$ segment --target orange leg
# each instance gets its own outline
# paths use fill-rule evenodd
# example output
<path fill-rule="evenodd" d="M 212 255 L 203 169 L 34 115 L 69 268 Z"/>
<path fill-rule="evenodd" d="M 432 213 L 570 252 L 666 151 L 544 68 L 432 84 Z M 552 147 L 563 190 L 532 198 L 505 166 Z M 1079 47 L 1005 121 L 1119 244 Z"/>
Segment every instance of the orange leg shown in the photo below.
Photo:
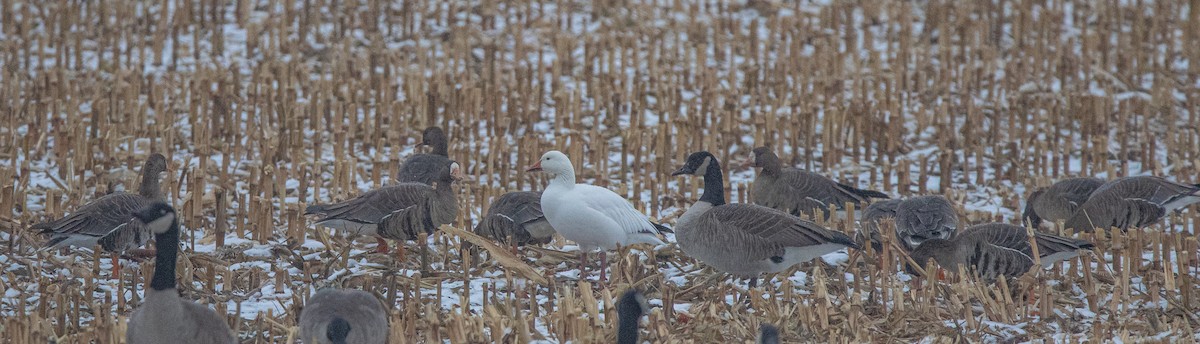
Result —
<path fill-rule="evenodd" d="M 119 254 L 117 253 L 111 253 L 112 265 L 112 278 L 119 278 L 121 277 L 120 273 Z"/>
<path fill-rule="evenodd" d="M 606 281 L 606 272 L 607 266 L 606 251 L 601 251 L 600 256 L 601 261 L 600 282 L 602 283 Z"/>
<path fill-rule="evenodd" d="M 378 237 L 376 237 L 377 242 L 378 244 L 375 253 L 387 253 L 389 249 L 388 245 L 385 239 Z"/>

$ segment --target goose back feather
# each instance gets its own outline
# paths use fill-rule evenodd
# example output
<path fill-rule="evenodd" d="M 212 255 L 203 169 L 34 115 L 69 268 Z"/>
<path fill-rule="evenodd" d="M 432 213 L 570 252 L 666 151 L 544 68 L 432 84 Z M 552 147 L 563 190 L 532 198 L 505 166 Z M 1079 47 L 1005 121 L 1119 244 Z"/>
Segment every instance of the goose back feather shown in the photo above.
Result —
<path fill-rule="evenodd" d="M 1033 252 L 1024 227 L 1001 223 L 990 223 L 971 227 L 949 240 L 939 239 L 932 239 L 923 243 L 910 254 L 914 261 L 921 264 L 931 258 L 936 260 L 939 265 L 952 270 L 961 265 L 988 281 L 993 281 L 1004 275 L 1012 279 L 1023 274 L 1034 266 Z M 1035 240 L 1038 244 L 1039 259 L 1045 268 L 1057 262 L 1077 256 L 1078 250 L 1095 248 L 1093 244 L 1084 240 L 1073 239 L 1039 232 L 1035 234 Z"/>
<path fill-rule="evenodd" d="M 327 288 L 319 291 L 310 298 L 301 312 L 299 323 L 301 338 L 305 343 L 334 344 L 379 344 L 386 343 L 388 338 L 388 312 L 381 302 L 368 292 L 357 290 L 343 290 Z"/>
<path fill-rule="evenodd" d="M 144 246 L 151 236 L 149 230 L 142 224 L 134 219 L 134 214 L 140 209 L 163 199 L 160 184 L 160 178 L 167 168 L 167 160 L 162 154 L 153 154 L 145 162 L 138 194 L 118 192 L 106 195 L 77 209 L 63 218 L 34 225 L 30 227 L 49 237 L 46 247 L 57 248 L 68 246 L 92 247 L 99 244 L 102 249 L 111 252 L 120 252 Z"/>
<path fill-rule="evenodd" d="M 836 182 L 829 178 L 816 173 L 793 168 L 785 168 L 778 157 L 768 147 L 758 147 L 753 150 L 755 167 L 761 167 L 761 171 L 757 175 L 751 189 L 754 203 L 760 205 L 784 211 L 794 215 L 828 219 L 834 209 L 840 210 L 845 209 L 845 204 L 850 203 L 858 205 L 866 204 L 871 198 L 889 198 L 886 194 L 877 191 L 860 189 Z"/>
<path fill-rule="evenodd" d="M 507 242 L 511 237 L 516 245 L 520 246 L 528 244 L 545 244 L 550 242 L 555 232 L 553 228 L 545 217 L 542 209 L 540 192 L 517 191 L 504 194 L 498 198 L 492 203 L 484 217 L 474 229 L 474 233 L 502 242 Z"/>
<path fill-rule="evenodd" d="M 304 215 L 319 215 L 317 225 L 335 228 L 363 235 L 373 235 L 396 240 L 414 240 L 420 232 L 431 233 L 438 226 L 450 223 L 457 217 L 459 209 L 457 199 L 451 185 L 458 177 L 458 164 L 452 161 L 442 167 L 439 179 L 432 185 L 417 183 L 404 183 L 369 191 L 355 198 L 338 203 L 308 206 Z"/>
<path fill-rule="evenodd" d="M 1023 218 L 1035 228 L 1039 227 L 1044 220 L 1054 223 L 1068 219 L 1080 206 L 1085 203 L 1094 191 L 1104 184 L 1104 180 L 1091 177 L 1082 177 L 1078 178 L 1070 178 L 1059 181 L 1048 187 L 1034 191 L 1027 198 Z"/>
<path fill-rule="evenodd" d="M 1065 228 L 1091 232 L 1095 228 L 1118 228 L 1124 230 L 1137 227 L 1142 227 L 1155 223 L 1171 211 L 1180 209 L 1194 203 L 1200 202 L 1200 186 L 1181 184 L 1159 177 L 1146 176 L 1120 178 L 1110 181 L 1097 189 L 1091 196 L 1065 223 Z"/>

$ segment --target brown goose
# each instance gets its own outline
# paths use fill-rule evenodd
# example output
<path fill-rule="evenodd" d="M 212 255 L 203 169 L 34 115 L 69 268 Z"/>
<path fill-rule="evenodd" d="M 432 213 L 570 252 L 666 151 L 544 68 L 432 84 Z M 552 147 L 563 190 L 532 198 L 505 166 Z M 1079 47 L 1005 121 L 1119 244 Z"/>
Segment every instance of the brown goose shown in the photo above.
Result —
<path fill-rule="evenodd" d="M 375 236 L 380 244 L 376 252 L 387 252 L 387 243 L 382 239 L 405 240 L 416 240 L 419 232 L 432 233 L 438 226 L 453 222 L 458 214 L 458 202 L 451 186 L 454 181 L 462 179 L 458 162 L 450 161 L 444 165 L 433 185 L 417 183 L 406 183 L 385 187 L 367 192 L 355 198 L 338 203 L 308 206 L 304 215 L 319 215 L 316 225 L 334 228 L 359 234 Z"/>
<path fill-rule="evenodd" d="M 672 175 L 698 175 L 704 178 L 704 192 L 700 200 L 691 206 L 678 220 L 675 227 L 676 238 L 682 250 L 688 255 L 718 270 L 737 276 L 750 278 L 750 287 L 756 286 L 758 274 L 782 271 L 796 264 L 814 259 L 826 254 L 849 247 L 859 248 L 851 238 L 842 233 L 829 230 L 817 224 L 775 209 L 752 204 L 725 204 L 723 177 L 718 160 L 707 150 L 690 154 L 684 166 L 675 171 Z"/>
<path fill-rule="evenodd" d="M 144 246 L 151 236 L 147 228 L 134 219 L 135 212 L 153 202 L 165 199 L 160 187 L 160 180 L 167 169 L 167 160 L 162 154 L 152 154 L 146 161 L 142 169 L 142 176 L 138 194 L 119 192 L 109 194 L 83 206 L 63 218 L 34 225 L 32 229 L 41 230 L 40 234 L 50 236 L 45 247 L 54 248 L 69 246 L 93 247 L 98 245 L 107 252 L 120 253 Z M 118 274 L 119 264 L 114 256 L 113 261 L 114 275 Z"/>
<path fill-rule="evenodd" d="M 886 218 L 893 218 L 895 222 L 895 231 L 898 241 L 905 250 L 910 251 L 925 241 L 931 239 L 949 239 L 956 233 L 958 226 L 957 214 L 950 202 L 942 196 L 934 195 L 914 197 L 898 201 L 894 200 L 879 202 L 869 205 L 864 212 L 865 229 L 872 239 L 872 245 L 878 249 L 880 244 L 878 226 L 879 221 Z"/>
<path fill-rule="evenodd" d="M 890 198 L 885 194 L 877 191 L 860 189 L 847 185 L 838 183 L 827 177 L 812 172 L 783 166 L 779 158 L 767 147 L 754 148 L 752 166 L 761 168 L 752 186 L 753 201 L 756 204 L 784 211 L 797 216 L 820 216 L 827 220 L 834 209 L 840 210 L 845 209 L 846 202 L 861 205 L 865 204 L 872 198 Z"/>
<path fill-rule="evenodd" d="M 332 344 L 382 344 L 387 342 L 389 325 L 388 312 L 380 301 L 368 292 L 360 290 L 326 288 L 320 290 L 310 298 L 301 313 L 299 321 L 301 340 L 305 343 Z"/>
<path fill-rule="evenodd" d="M 234 336 L 225 320 L 212 309 L 207 307 L 181 298 L 175 284 L 176 261 L 179 244 L 179 228 L 175 210 L 164 202 L 154 202 L 135 214 L 135 220 L 154 233 L 157 248 L 154 274 L 150 286 L 145 292 L 144 303 L 135 310 L 129 321 L 126 333 L 127 343 L 134 344 L 148 343 L 199 344 L 236 343 Z"/>
<path fill-rule="evenodd" d="M 493 201 L 485 216 L 474 229 L 474 233 L 502 242 L 507 242 L 511 236 L 514 245 L 522 246 L 528 244 L 545 244 L 551 241 L 555 231 L 543 214 L 541 203 L 541 192 L 516 191 L 507 193 Z"/>
<path fill-rule="evenodd" d="M 880 201 L 873 202 L 864 209 L 861 221 L 863 230 L 856 234 L 856 242 L 863 245 L 870 243 L 876 252 L 882 251 L 880 233 L 882 232 L 881 223 L 885 220 L 894 220 L 896 216 L 896 211 L 902 200 L 896 199 L 888 199 Z"/>
<path fill-rule="evenodd" d="M 1124 230 L 1150 225 L 1160 220 L 1167 212 L 1179 210 L 1191 204 L 1200 202 L 1200 185 L 1189 185 L 1177 183 L 1160 177 L 1148 176 L 1118 178 L 1108 182 L 1097 189 L 1091 195 L 1065 223 L 1065 228 L 1083 231 L 1091 231 L 1095 228 L 1109 229 L 1114 227 Z"/>
<path fill-rule="evenodd" d="M 429 146 L 433 148 L 431 153 L 416 154 L 409 157 L 402 165 L 398 173 L 397 180 L 402 183 L 412 182 L 416 183 L 431 184 L 438 179 L 441 169 L 451 161 L 448 157 L 448 140 L 442 128 L 432 125 L 424 130 L 420 146 Z"/>
<path fill-rule="evenodd" d="M 970 227 L 951 239 L 929 239 L 911 252 L 911 258 L 916 262 L 923 264 L 930 258 L 935 259 L 941 267 L 954 271 L 961 265 L 988 281 L 993 281 L 1000 276 L 1014 278 L 1023 274 L 1034 266 L 1033 252 L 1024 227 L 1001 223 L 990 223 Z M 1063 237 L 1042 233 L 1034 233 L 1038 247 L 1039 259 L 1043 267 L 1048 267 L 1058 262 L 1078 256 L 1078 250 L 1095 248 L 1093 244 L 1087 241 Z"/>
<path fill-rule="evenodd" d="M 1039 227 L 1044 220 L 1054 223 L 1067 220 L 1082 204 L 1086 202 L 1093 192 L 1106 182 L 1102 179 L 1088 177 L 1080 177 L 1061 180 L 1048 187 L 1039 189 L 1031 193 L 1027 198 L 1023 218 L 1035 228 Z"/>

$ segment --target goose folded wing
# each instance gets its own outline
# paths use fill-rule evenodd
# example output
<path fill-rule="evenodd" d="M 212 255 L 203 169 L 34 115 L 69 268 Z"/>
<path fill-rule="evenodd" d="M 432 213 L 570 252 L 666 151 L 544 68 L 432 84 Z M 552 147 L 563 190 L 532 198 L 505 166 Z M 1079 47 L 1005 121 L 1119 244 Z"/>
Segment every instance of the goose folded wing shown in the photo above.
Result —
<path fill-rule="evenodd" d="M 1016 277 L 1024 273 L 1034 266 L 1034 261 L 1027 253 L 1008 247 L 985 242 L 980 242 L 973 253 L 969 258 L 969 264 L 982 277 L 988 280 L 993 280 L 1001 276 Z"/>
<path fill-rule="evenodd" d="M 710 209 L 705 215 L 717 221 L 724 227 L 737 232 L 728 234 L 739 236 L 734 240 L 747 242 L 754 246 L 775 248 L 771 250 L 756 250 L 748 253 L 754 255 L 753 259 L 766 259 L 780 255 L 784 249 L 791 247 L 805 247 L 826 244 L 840 244 L 849 247 L 858 247 L 846 234 L 826 229 L 815 223 L 795 217 L 774 209 L 746 204 L 728 204 Z"/>
<path fill-rule="evenodd" d="M 835 208 L 840 209 L 844 207 L 845 203 L 861 203 L 865 201 L 863 198 L 843 188 L 831 179 L 816 173 L 795 169 L 791 169 L 781 175 L 780 178 L 781 184 L 788 187 L 788 192 L 806 196 L 822 203 L 828 208 Z"/>
<path fill-rule="evenodd" d="M 397 185 L 386 187 L 367 192 L 355 198 L 342 202 L 323 206 L 321 221 L 333 219 L 345 220 L 363 223 L 378 223 L 386 216 L 398 210 L 407 208 L 424 201 L 433 190 L 429 185 L 414 183 L 405 183 Z"/>
<path fill-rule="evenodd" d="M 628 234 L 660 234 L 659 230 L 653 224 L 646 215 L 635 209 L 629 201 L 608 189 L 592 185 L 578 184 L 576 188 L 581 199 L 588 207 L 614 220 Z"/>
<path fill-rule="evenodd" d="M 104 236 L 116 228 L 126 224 L 131 220 L 134 212 L 149 204 L 148 200 L 141 196 L 127 193 L 114 193 L 100 198 L 78 209 L 62 219 L 37 225 L 33 229 L 42 229 L 44 233 L 50 233 L 72 235 L 84 235 L 96 237 Z"/>

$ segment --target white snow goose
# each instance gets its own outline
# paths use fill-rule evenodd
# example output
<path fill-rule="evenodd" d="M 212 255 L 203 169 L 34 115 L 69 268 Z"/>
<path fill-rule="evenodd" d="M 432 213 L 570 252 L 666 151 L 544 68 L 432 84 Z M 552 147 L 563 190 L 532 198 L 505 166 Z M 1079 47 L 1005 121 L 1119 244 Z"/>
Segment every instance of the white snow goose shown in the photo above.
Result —
<path fill-rule="evenodd" d="M 585 265 L 588 252 L 601 249 L 601 269 L 600 280 L 605 281 L 606 259 L 606 251 L 622 246 L 643 243 L 658 245 L 665 244 L 659 237 L 661 227 L 651 222 L 648 217 L 633 207 L 628 200 L 608 189 L 592 185 L 576 183 L 573 165 L 564 153 L 557 151 L 548 151 L 536 163 L 529 167 L 527 171 L 542 171 L 550 176 L 550 182 L 541 197 L 542 209 L 551 226 L 567 239 L 578 243 L 581 253 L 581 273 Z"/>

